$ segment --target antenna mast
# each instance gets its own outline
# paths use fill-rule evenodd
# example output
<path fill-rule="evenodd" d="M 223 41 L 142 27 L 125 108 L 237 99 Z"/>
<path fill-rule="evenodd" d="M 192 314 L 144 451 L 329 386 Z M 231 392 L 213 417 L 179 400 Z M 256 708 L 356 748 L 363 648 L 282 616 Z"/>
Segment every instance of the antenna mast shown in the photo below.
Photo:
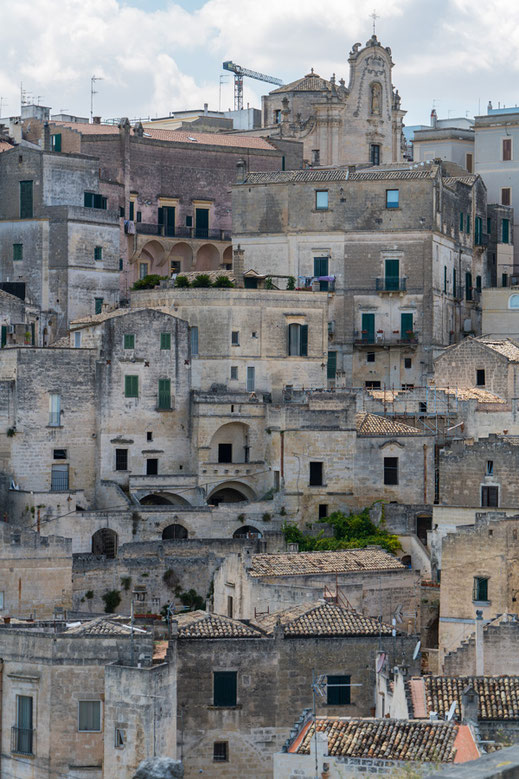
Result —
<path fill-rule="evenodd" d="M 98 93 L 95 89 L 95 82 L 99 80 L 103 80 L 103 77 L 96 77 L 94 74 L 91 78 L 91 107 L 90 111 L 91 123 L 93 123 L 94 105 L 94 95 Z"/>

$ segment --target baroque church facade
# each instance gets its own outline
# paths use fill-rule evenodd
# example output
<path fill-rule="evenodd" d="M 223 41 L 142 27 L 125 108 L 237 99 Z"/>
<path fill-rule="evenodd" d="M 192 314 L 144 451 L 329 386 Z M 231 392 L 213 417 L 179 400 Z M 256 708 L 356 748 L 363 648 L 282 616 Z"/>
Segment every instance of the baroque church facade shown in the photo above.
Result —
<path fill-rule="evenodd" d="M 360 43 L 355 43 L 349 55 L 350 77 L 348 87 L 342 78 L 337 82 L 334 74 L 329 81 L 312 71 L 300 79 L 274 90 L 262 98 L 262 122 L 269 136 L 303 141 L 304 146 L 304 159 L 313 165 L 344 165 L 370 162 L 376 165 L 402 161 L 402 133 L 404 112 L 400 106 L 400 97 L 392 82 L 393 63 L 390 48 L 382 46 L 374 34 L 362 49 Z"/>

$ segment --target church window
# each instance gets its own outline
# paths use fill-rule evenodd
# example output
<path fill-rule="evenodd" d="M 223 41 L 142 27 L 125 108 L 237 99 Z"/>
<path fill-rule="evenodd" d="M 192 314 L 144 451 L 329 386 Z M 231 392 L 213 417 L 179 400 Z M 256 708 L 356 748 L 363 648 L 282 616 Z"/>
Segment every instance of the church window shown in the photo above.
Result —
<path fill-rule="evenodd" d="M 371 85 L 370 90 L 370 113 L 376 115 L 381 115 L 382 111 L 382 86 L 376 82 Z"/>
<path fill-rule="evenodd" d="M 380 144 L 371 144 L 370 149 L 370 160 L 373 165 L 380 165 Z"/>

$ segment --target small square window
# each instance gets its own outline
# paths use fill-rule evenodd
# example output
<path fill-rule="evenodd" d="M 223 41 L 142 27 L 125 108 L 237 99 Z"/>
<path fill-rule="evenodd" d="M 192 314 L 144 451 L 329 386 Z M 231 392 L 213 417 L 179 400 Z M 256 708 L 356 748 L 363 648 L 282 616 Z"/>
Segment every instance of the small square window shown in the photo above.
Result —
<path fill-rule="evenodd" d="M 116 749 L 120 749 L 124 748 L 126 739 L 126 733 L 123 729 L 116 727 L 115 730 L 114 742 L 114 746 Z"/>
<path fill-rule="evenodd" d="M 485 370 L 483 369 L 477 369 L 476 372 L 476 386 L 485 386 Z"/>
<path fill-rule="evenodd" d="M 315 204 L 316 210 L 327 210 L 328 208 L 329 194 L 327 190 L 318 190 L 315 194 Z"/>
<path fill-rule="evenodd" d="M 368 352 L 366 356 L 366 361 L 369 363 L 374 363 L 375 361 L 375 353 L 373 352 Z"/>
<path fill-rule="evenodd" d="M 411 369 L 412 367 L 412 358 L 404 358 L 404 365 L 405 369 Z"/>
<path fill-rule="evenodd" d="M 67 450 L 65 449 L 54 449 L 53 452 L 53 459 L 56 460 L 66 460 L 67 458 Z"/>
<path fill-rule="evenodd" d="M 489 460 L 486 464 L 486 475 L 493 475 L 493 468 L 494 464 L 493 461 Z"/>
<path fill-rule="evenodd" d="M 399 208 L 399 190 L 397 189 L 395 190 L 386 190 L 386 208 Z"/>
<path fill-rule="evenodd" d="M 167 332 L 162 332 L 160 338 L 160 349 L 163 350 L 170 350 L 171 348 L 171 333 Z"/>
<path fill-rule="evenodd" d="M 231 380 L 238 380 L 238 366 L 231 366 L 230 372 L 230 376 Z"/>
<path fill-rule="evenodd" d="M 474 577 L 473 600 L 481 602 L 488 602 L 488 577 Z"/>
<path fill-rule="evenodd" d="M 323 462 L 309 462 L 309 486 L 323 486 Z"/>
<path fill-rule="evenodd" d="M 96 261 L 100 261 L 103 259 L 102 252 L 102 247 L 98 246 L 97 245 L 94 249 L 94 258 Z"/>
<path fill-rule="evenodd" d="M 133 350 L 135 347 L 135 335 L 133 334 L 124 334 L 124 349 L 127 350 Z"/>
<path fill-rule="evenodd" d="M 14 245 L 13 243 L 13 261 L 22 261 L 23 259 L 23 244 L 19 243 L 15 243 Z"/>
<path fill-rule="evenodd" d="M 231 344 L 234 345 L 239 345 L 239 331 L 232 331 L 231 336 Z"/>
<path fill-rule="evenodd" d="M 213 760 L 216 762 L 224 762 L 228 761 L 228 742 L 214 742 L 213 747 Z"/>
<path fill-rule="evenodd" d="M 78 701 L 78 730 L 81 732 L 100 732 L 101 728 L 101 702 L 93 700 L 94 701 Z"/>
<path fill-rule="evenodd" d="M 252 338 L 257 338 L 257 331 L 252 331 Z"/>
<path fill-rule="evenodd" d="M 378 380 L 368 380 L 366 381 L 365 382 L 365 388 L 369 390 L 370 389 L 380 389 L 381 387 L 381 382 Z"/>
<path fill-rule="evenodd" d="M 152 441 L 153 439 L 153 432 L 149 431 L 148 431 L 146 435 L 147 435 L 147 441 Z"/>

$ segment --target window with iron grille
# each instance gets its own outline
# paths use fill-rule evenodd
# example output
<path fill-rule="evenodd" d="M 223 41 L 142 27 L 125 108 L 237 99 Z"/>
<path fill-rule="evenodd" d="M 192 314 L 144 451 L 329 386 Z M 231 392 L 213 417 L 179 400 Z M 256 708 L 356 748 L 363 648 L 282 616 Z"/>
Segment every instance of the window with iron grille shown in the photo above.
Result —
<path fill-rule="evenodd" d="M 119 448 L 115 450 L 115 469 L 118 471 L 124 471 L 128 470 L 128 449 L 123 449 Z"/>
<path fill-rule="evenodd" d="M 62 464 L 51 466 L 51 491 L 65 491 L 69 489 L 69 469 L 68 465 Z"/>
<path fill-rule="evenodd" d="M 228 742 L 214 742 L 213 747 L 213 760 L 216 762 L 224 762 L 228 761 Z"/>

